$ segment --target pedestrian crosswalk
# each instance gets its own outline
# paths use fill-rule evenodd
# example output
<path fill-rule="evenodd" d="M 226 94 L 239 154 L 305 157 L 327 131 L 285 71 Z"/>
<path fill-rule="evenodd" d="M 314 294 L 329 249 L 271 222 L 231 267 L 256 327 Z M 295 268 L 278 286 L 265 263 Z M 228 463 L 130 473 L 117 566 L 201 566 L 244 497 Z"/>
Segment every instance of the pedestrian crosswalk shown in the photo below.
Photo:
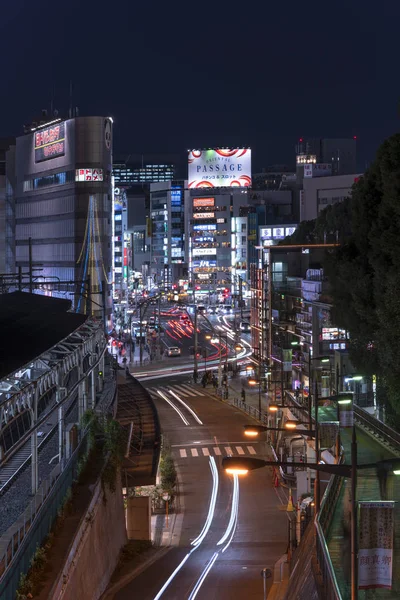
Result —
<path fill-rule="evenodd" d="M 257 453 L 254 447 L 249 445 L 237 446 L 239 445 L 231 446 L 226 445 L 216 446 L 201 446 L 199 445 L 195 447 L 177 448 L 173 448 L 173 453 L 176 458 L 186 459 L 187 458 L 194 458 L 214 456 L 235 456 L 256 455 Z"/>
<path fill-rule="evenodd" d="M 159 398 L 158 391 L 165 393 L 171 390 L 179 396 L 186 397 L 199 397 L 204 395 L 201 391 L 195 388 L 185 384 L 177 384 L 169 386 L 159 386 L 147 387 L 147 389 L 153 398 Z"/>

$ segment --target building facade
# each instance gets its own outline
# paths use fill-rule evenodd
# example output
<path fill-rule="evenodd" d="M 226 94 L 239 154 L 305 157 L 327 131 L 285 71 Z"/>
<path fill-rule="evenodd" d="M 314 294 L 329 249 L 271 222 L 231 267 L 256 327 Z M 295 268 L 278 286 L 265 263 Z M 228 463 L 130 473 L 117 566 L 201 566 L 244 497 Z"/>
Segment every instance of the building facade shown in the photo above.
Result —
<path fill-rule="evenodd" d="M 303 179 L 303 189 L 300 196 L 300 221 L 316 219 L 321 211 L 329 205 L 335 204 L 342 201 L 351 194 L 352 187 L 362 174 L 347 174 L 347 175 L 316 177 L 308 177 Z"/>
<path fill-rule="evenodd" d="M 173 281 L 182 276 L 183 270 L 187 268 L 188 247 L 187 226 L 187 209 L 189 201 L 189 194 L 186 181 L 167 181 L 169 182 L 150 184 L 150 225 L 151 229 L 150 256 L 150 270 L 156 281 L 170 288 Z"/>
<path fill-rule="evenodd" d="M 34 274 L 44 282 L 59 281 L 90 282 L 92 313 L 102 312 L 104 303 L 110 313 L 111 303 L 111 242 L 113 213 L 112 196 L 112 119 L 103 117 L 77 117 L 65 120 L 55 119 L 30 126 L 28 133 L 17 138 L 13 152 L 7 157 L 8 200 L 10 208 L 8 216 L 7 269 L 10 273 L 20 268 L 25 272 L 32 266 Z M 69 294 L 76 311 L 88 311 L 87 300 L 83 284 L 77 283 L 74 291 L 61 283 L 51 292 L 55 295 Z"/>

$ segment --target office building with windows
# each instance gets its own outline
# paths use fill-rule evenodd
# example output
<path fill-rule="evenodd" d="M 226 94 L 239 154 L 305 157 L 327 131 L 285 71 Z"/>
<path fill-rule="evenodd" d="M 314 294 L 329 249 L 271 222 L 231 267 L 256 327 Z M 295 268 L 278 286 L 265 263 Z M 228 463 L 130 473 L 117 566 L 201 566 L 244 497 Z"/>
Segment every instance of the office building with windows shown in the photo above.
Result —
<path fill-rule="evenodd" d="M 129 187 L 146 184 L 171 181 L 177 178 L 177 158 L 173 155 L 151 154 L 153 155 L 130 155 L 124 159 L 115 159 L 113 166 L 113 173 L 116 187 Z"/>
<path fill-rule="evenodd" d="M 7 272 L 14 273 L 20 266 L 25 273 L 31 265 L 45 287 L 47 281 L 61 281 L 90 282 L 92 303 L 91 308 L 95 314 L 101 314 L 104 300 L 109 313 L 111 306 L 111 292 L 110 288 L 112 267 L 111 250 L 112 222 L 112 119 L 104 117 L 77 117 L 64 120 L 60 118 L 48 119 L 44 114 L 42 119 L 25 128 L 25 135 L 16 138 L 15 145 L 7 152 L 6 165 L 8 214 L 7 212 L 6 247 Z M 51 294 L 69 297 L 78 311 L 88 311 L 88 300 L 82 284 L 77 283 L 74 290 L 60 283 L 57 290 L 52 290 Z"/>
<path fill-rule="evenodd" d="M 155 183 L 150 186 L 151 255 L 150 264 L 151 272 L 158 282 L 164 282 L 167 287 L 175 280 L 182 276 L 183 270 L 187 265 L 187 258 L 188 246 L 186 210 L 189 198 L 186 181 L 172 181 L 164 183 Z"/>

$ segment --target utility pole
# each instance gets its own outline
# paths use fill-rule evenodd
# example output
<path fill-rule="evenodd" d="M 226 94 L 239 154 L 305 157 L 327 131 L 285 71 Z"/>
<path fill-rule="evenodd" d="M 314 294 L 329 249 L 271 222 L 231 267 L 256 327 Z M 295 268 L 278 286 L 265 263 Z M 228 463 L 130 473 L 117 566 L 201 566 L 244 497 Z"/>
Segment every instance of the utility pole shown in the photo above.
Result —
<path fill-rule="evenodd" d="M 319 402 L 317 382 L 314 382 L 315 390 L 314 398 L 315 406 L 315 445 L 316 459 L 316 463 L 319 463 L 319 437 L 318 414 L 318 406 Z M 320 508 L 320 477 L 319 470 L 316 470 L 316 475 L 314 484 L 315 486 L 315 514 L 318 515 Z"/>
<path fill-rule="evenodd" d="M 197 383 L 198 371 L 198 360 L 197 356 L 198 350 L 198 344 L 197 319 L 198 321 L 197 314 L 197 307 L 198 306 L 194 305 L 194 379 L 195 383 Z"/>
<path fill-rule="evenodd" d="M 357 480 L 357 442 L 355 425 L 353 424 L 351 448 L 351 600 L 357 600 L 358 596 L 358 558 L 357 529 L 357 504 L 356 500 Z"/>

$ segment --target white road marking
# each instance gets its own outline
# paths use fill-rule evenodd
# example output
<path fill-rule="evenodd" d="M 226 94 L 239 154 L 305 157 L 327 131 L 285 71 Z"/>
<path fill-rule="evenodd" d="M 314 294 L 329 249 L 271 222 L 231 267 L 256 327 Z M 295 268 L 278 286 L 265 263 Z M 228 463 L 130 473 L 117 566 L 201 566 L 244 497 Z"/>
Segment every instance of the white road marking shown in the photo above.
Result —
<path fill-rule="evenodd" d="M 256 453 L 255 449 L 251 446 L 247 446 L 247 451 L 248 449 L 249 453 L 255 455 Z"/>
<path fill-rule="evenodd" d="M 209 456 L 210 454 L 208 448 L 202 448 L 203 455 L 205 456 Z"/>
<path fill-rule="evenodd" d="M 213 449 L 215 454 L 217 455 L 221 455 L 221 449 L 220 451 L 219 447 L 214 447 Z"/>
<path fill-rule="evenodd" d="M 244 455 L 245 453 L 241 446 L 236 446 L 236 451 L 237 451 L 239 455 Z"/>
<path fill-rule="evenodd" d="M 186 389 L 179 385 L 173 385 L 175 386 L 171 386 L 171 389 L 175 388 L 178 392 L 184 395 L 194 397 L 197 395 L 192 392 L 192 391 Z"/>
<path fill-rule="evenodd" d="M 180 449 L 180 454 L 181 458 L 185 458 L 187 457 L 187 453 L 185 449 Z"/>
<path fill-rule="evenodd" d="M 192 448 L 191 451 L 191 453 L 193 457 L 197 457 L 198 455 L 198 450 L 196 448 Z"/>
<path fill-rule="evenodd" d="M 224 447 L 224 449 L 227 455 L 232 455 L 232 451 L 230 447 L 228 446 L 229 447 Z"/>

